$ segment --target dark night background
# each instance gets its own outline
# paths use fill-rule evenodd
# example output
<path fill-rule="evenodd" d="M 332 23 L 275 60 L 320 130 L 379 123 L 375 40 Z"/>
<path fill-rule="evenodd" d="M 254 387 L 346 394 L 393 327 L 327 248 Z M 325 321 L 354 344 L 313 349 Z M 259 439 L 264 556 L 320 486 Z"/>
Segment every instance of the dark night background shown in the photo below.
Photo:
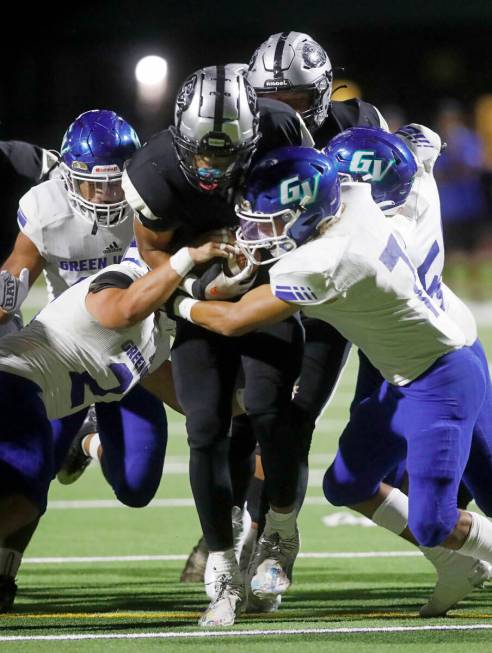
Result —
<path fill-rule="evenodd" d="M 3 31 L 16 40 L 14 46 L 2 49 L 3 71 L 0 104 L 0 138 L 30 140 L 44 146 L 58 148 L 66 127 L 79 113 L 90 108 L 112 108 L 132 122 L 143 138 L 170 122 L 175 92 L 188 73 L 201 66 L 232 61 L 247 61 L 257 46 L 271 33 L 289 29 L 308 32 L 326 48 L 335 68 L 343 65 L 345 72 L 339 75 L 354 80 L 361 88 L 363 97 L 380 107 L 395 103 L 403 106 L 410 121 L 429 123 L 440 99 L 457 98 L 468 108 L 479 95 L 492 91 L 492 1 L 420 0 L 413 2 L 382 0 L 371 2 L 278 2 L 198 2 L 194 1 L 150 2 L 129 2 L 43 3 L 35 6 L 22 5 L 3 24 Z M 158 54 L 166 58 L 169 65 L 168 100 L 151 120 L 138 112 L 135 93 L 134 66 L 146 54 Z"/>

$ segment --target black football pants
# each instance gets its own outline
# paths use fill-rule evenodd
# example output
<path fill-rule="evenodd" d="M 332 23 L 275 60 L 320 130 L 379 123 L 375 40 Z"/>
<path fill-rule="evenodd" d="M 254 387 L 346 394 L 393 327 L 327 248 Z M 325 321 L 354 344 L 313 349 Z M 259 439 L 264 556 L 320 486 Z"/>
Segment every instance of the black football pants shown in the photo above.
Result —
<path fill-rule="evenodd" d="M 298 470 L 296 437 L 287 420 L 293 386 L 300 372 L 303 347 L 303 330 L 297 318 L 293 317 L 285 321 L 237 338 L 224 337 L 182 320 L 177 320 L 177 330 L 172 352 L 173 374 L 177 396 L 185 414 L 190 454 L 190 481 L 202 528 L 210 550 L 222 550 L 232 547 L 231 511 L 233 503 L 228 455 L 232 399 L 239 370 L 242 364 L 245 382 L 244 401 L 255 439 L 261 444 L 268 497 L 274 506 L 285 507 L 295 502 Z"/>

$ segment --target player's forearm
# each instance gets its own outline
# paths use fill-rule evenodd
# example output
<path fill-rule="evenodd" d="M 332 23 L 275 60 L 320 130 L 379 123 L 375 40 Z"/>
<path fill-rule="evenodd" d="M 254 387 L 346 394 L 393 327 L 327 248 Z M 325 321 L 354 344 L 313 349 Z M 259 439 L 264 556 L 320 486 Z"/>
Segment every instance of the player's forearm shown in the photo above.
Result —
<path fill-rule="evenodd" d="M 182 248 L 177 253 L 144 276 L 134 282 L 123 294 L 119 303 L 118 311 L 121 316 L 122 326 L 131 326 L 141 321 L 160 308 L 170 297 L 180 284 L 183 278 L 193 267 L 194 263 L 188 248 Z"/>
<path fill-rule="evenodd" d="M 190 315 L 192 321 L 201 326 L 225 336 L 240 336 L 261 327 L 278 322 L 297 312 L 298 308 L 274 297 L 268 285 L 262 285 L 245 294 L 240 301 L 236 303 L 213 301 L 196 302 L 191 306 Z"/>

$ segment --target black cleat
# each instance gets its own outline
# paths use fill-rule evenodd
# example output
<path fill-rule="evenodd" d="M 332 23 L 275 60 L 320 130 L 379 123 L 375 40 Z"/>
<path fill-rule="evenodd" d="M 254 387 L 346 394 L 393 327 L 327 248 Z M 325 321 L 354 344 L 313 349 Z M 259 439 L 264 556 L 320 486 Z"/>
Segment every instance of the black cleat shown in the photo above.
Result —
<path fill-rule="evenodd" d="M 92 458 L 86 455 L 82 449 L 81 443 L 84 437 L 89 434 L 93 434 L 97 432 L 97 423 L 95 411 L 95 407 L 91 406 L 81 427 L 72 442 L 61 467 L 57 474 L 57 478 L 60 483 L 66 485 L 74 483 L 84 472 L 91 462 Z"/>

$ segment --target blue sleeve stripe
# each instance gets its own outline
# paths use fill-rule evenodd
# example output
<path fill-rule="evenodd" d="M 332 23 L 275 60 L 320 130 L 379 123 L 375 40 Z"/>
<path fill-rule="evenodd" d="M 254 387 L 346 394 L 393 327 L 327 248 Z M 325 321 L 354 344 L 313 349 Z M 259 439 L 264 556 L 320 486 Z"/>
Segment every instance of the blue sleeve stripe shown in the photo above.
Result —
<path fill-rule="evenodd" d="M 295 286 L 279 285 L 275 287 L 275 295 L 279 298 L 291 301 L 306 301 L 318 300 L 315 294 L 310 288 Z"/>
<path fill-rule="evenodd" d="M 20 227 L 23 228 L 27 223 L 27 219 L 21 209 L 18 209 L 17 216 L 17 221 Z"/>

